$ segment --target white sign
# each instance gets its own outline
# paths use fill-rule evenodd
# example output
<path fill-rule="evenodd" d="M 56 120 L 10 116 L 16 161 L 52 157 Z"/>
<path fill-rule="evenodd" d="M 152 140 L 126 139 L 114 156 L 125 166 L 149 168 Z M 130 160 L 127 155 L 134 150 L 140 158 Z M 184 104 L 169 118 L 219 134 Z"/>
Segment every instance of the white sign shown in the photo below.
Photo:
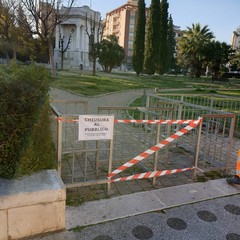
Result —
<path fill-rule="evenodd" d="M 109 139 L 113 139 L 114 118 L 114 116 L 88 115 L 79 115 L 79 132 L 78 139 L 79 141 L 84 140 L 96 140 Z"/>

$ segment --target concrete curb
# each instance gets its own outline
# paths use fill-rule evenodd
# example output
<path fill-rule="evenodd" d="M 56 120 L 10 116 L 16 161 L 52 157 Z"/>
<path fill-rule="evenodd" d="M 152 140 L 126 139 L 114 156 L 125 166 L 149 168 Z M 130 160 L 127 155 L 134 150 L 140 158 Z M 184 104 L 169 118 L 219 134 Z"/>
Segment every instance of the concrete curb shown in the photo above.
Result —
<path fill-rule="evenodd" d="M 240 186 L 236 186 L 228 185 L 225 179 L 219 179 L 201 183 L 196 183 L 183 185 L 160 189 L 145 192 L 141 192 L 108 199 L 104 199 L 97 201 L 88 202 L 78 207 L 67 207 L 66 213 L 67 221 L 66 225 L 68 230 L 80 226 L 86 226 L 100 223 L 137 215 L 149 212 L 158 211 L 165 209 L 212 199 L 238 194 L 240 193 Z"/>

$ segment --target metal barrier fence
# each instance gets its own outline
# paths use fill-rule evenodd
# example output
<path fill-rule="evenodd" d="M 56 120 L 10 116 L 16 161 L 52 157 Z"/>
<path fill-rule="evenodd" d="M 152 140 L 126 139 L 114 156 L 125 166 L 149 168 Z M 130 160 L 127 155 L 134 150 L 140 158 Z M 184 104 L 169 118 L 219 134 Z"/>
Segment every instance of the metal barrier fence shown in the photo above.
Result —
<path fill-rule="evenodd" d="M 168 98 L 168 97 L 151 94 L 148 94 L 147 99 L 147 106 L 150 107 L 165 107 L 163 106 L 171 107 L 175 109 L 173 116 L 173 118 L 184 119 L 195 119 L 199 116 L 203 117 L 203 122 L 201 142 L 199 158 L 199 163 L 204 170 L 216 169 L 220 169 L 220 168 L 228 170 L 230 164 L 234 165 L 236 161 L 237 153 L 239 146 L 239 142 L 238 138 L 234 138 L 234 128 L 236 119 L 236 115 L 231 113 L 225 112 L 211 108 Z M 186 151 L 188 151 L 188 142 L 183 146 Z"/>
<path fill-rule="evenodd" d="M 184 135 L 180 138 L 170 143 L 160 151 L 148 157 L 143 161 L 121 173 L 119 177 L 124 177 L 144 172 L 155 171 L 158 169 L 164 170 L 175 169 L 184 169 L 195 165 L 198 150 L 199 148 L 199 160 L 198 167 L 204 171 L 216 169 L 224 169 L 228 171 L 230 164 L 237 160 L 232 155 L 231 149 L 233 144 L 233 130 L 235 115 L 221 112 L 214 111 L 210 109 L 189 104 L 184 104 L 175 100 L 163 99 L 149 94 L 147 100 L 148 107 L 99 107 L 98 114 L 104 115 L 109 114 L 114 115 L 116 119 L 157 119 L 198 119 L 199 115 L 203 117 L 202 131 L 196 128 Z M 108 183 L 108 174 L 114 169 L 118 168 L 131 159 L 185 127 L 185 124 L 168 124 L 162 125 L 158 124 L 136 123 L 115 123 L 113 140 L 78 141 L 78 115 L 74 114 L 67 114 L 75 108 L 68 103 L 64 106 L 65 102 L 61 102 L 61 109 L 65 110 L 64 115 L 56 106 L 54 102 L 52 106 L 57 126 L 55 126 L 56 139 L 58 143 L 58 171 L 67 187 L 72 187 Z M 86 114 L 87 110 L 85 107 L 88 103 L 79 101 L 71 104 L 80 104 L 77 108 L 79 114 Z M 201 142 L 198 136 L 201 132 L 202 135 Z M 156 183 L 155 177 L 152 184 Z"/>
<path fill-rule="evenodd" d="M 221 110 L 227 112 L 236 114 L 236 119 L 235 128 L 239 133 L 240 131 L 240 98 L 231 96 L 231 97 L 218 94 L 176 94 L 158 93 L 157 95 L 161 97 L 167 98 L 171 100 L 175 100 L 179 101 L 183 103 L 190 103 L 196 105 L 202 106 L 217 110 Z"/>

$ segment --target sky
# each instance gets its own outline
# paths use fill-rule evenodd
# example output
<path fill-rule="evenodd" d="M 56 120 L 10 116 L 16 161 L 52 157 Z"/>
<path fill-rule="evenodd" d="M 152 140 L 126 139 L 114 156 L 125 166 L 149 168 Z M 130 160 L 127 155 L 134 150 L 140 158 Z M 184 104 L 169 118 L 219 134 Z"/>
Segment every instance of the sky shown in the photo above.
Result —
<path fill-rule="evenodd" d="M 221 42 L 225 42 L 231 45 L 232 34 L 235 29 L 240 26 L 240 0 L 168 0 L 169 6 L 168 12 L 172 15 L 173 21 L 175 26 L 180 26 L 182 30 L 192 26 L 192 24 L 200 23 L 202 27 L 203 26 L 208 25 L 209 29 L 214 33 L 215 39 Z M 105 18 L 107 12 L 109 12 L 125 4 L 128 0 L 75 0 L 77 6 L 87 5 L 92 7 L 93 10 L 101 12 L 102 18 Z M 151 0 L 145 0 L 146 7 L 149 7 Z"/>

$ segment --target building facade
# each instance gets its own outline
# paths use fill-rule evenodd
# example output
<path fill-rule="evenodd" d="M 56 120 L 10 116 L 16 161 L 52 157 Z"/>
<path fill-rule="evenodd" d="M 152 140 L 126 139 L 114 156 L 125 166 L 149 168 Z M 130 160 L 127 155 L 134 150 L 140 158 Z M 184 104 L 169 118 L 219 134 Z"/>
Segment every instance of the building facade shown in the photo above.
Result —
<path fill-rule="evenodd" d="M 132 61 L 133 49 L 134 35 L 135 33 L 136 19 L 138 7 L 138 1 L 136 0 L 128 0 L 127 3 L 111 11 L 106 14 L 105 25 L 103 34 L 103 38 L 109 35 L 114 35 L 118 37 L 119 45 L 123 47 L 125 52 L 125 58 L 124 62 L 126 66 L 131 65 Z M 147 7 L 146 9 L 146 16 L 147 18 L 148 14 L 149 9 Z"/>
<path fill-rule="evenodd" d="M 70 10 L 66 20 L 56 27 L 55 43 L 54 56 L 56 66 L 59 70 L 63 64 L 63 68 L 67 69 L 72 68 L 76 68 L 84 70 L 92 69 L 92 64 L 91 59 L 89 56 L 89 37 L 87 33 L 91 34 L 91 27 L 95 25 L 94 33 L 92 34 L 95 38 L 96 42 L 99 34 L 98 28 L 101 18 L 100 12 L 95 11 L 86 6 L 81 7 L 72 7 Z"/>
<path fill-rule="evenodd" d="M 233 49 L 235 50 L 240 48 L 240 26 L 233 32 L 232 39 L 232 49 Z"/>
<path fill-rule="evenodd" d="M 124 64 L 126 68 L 131 68 L 132 64 L 133 48 L 134 39 L 135 35 L 135 29 L 137 18 L 138 4 L 138 0 L 128 0 L 127 3 L 117 8 L 106 14 L 106 18 L 104 24 L 105 26 L 103 34 L 103 38 L 109 35 L 116 35 L 119 40 L 119 45 L 123 47 L 125 51 L 125 59 Z M 182 36 L 184 32 L 180 28 L 179 26 L 174 26 L 176 46 L 178 42 L 178 38 Z M 147 27 L 149 16 L 149 8 L 146 8 L 146 33 L 147 31 Z M 177 46 L 176 49 L 177 52 Z"/>

